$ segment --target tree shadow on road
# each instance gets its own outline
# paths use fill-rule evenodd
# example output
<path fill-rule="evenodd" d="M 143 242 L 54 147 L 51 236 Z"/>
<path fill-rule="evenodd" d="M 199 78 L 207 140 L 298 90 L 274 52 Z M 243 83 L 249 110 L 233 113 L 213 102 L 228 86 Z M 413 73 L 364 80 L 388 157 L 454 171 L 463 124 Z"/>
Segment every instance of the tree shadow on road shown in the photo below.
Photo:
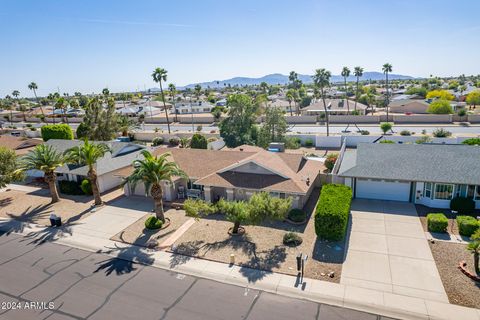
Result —
<path fill-rule="evenodd" d="M 114 247 L 106 248 L 109 249 L 101 253 L 116 254 L 116 256 L 96 263 L 98 266 L 94 272 L 98 272 L 103 270 L 107 276 L 114 272 L 118 275 L 129 273 L 137 269 L 135 266 L 137 264 L 148 265 L 152 265 L 154 261 L 153 253 L 148 252 L 148 250 L 142 247 L 137 246 L 133 246 L 119 247 L 116 243 Z"/>

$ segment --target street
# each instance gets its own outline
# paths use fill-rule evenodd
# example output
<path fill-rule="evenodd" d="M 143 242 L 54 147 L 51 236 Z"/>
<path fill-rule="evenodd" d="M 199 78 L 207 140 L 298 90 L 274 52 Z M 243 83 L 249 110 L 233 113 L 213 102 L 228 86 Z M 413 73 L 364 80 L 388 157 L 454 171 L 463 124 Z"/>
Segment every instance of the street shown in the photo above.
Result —
<path fill-rule="evenodd" d="M 0 233 L 0 319 L 196 319 L 306 319 L 339 320 L 353 319 L 358 320 L 392 320 L 385 317 L 278 295 L 256 290 L 198 278 L 135 263 L 101 254 L 93 253 L 49 242 L 35 241 L 39 239 L 34 235 L 23 237 L 17 235 Z M 139 259 L 147 264 L 152 260 L 143 252 L 144 257 Z"/>

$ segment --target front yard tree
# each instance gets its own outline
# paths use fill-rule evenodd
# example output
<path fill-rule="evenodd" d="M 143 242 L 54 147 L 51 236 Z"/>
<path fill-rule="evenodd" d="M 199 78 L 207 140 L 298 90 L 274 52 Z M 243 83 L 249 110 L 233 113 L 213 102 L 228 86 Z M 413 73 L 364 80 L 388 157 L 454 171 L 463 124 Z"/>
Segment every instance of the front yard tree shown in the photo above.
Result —
<path fill-rule="evenodd" d="M 67 162 L 80 165 L 84 165 L 88 166 L 88 171 L 87 176 L 91 184 L 95 202 L 95 205 L 101 205 L 102 201 L 99 190 L 98 183 L 97 174 L 96 170 L 95 165 L 98 159 L 102 158 L 106 153 L 110 151 L 109 147 L 103 143 L 96 143 L 90 142 L 85 138 L 83 145 L 82 145 L 68 149 L 65 153 L 66 155 Z"/>
<path fill-rule="evenodd" d="M 386 63 L 382 66 L 382 70 L 385 75 L 386 83 L 386 96 L 385 103 L 387 118 L 387 122 L 389 119 L 389 105 L 390 101 L 389 88 L 389 80 L 388 76 L 390 72 L 391 73 L 393 69 L 391 64 L 390 63 Z"/>
<path fill-rule="evenodd" d="M 323 103 L 325 114 L 326 126 L 327 132 L 326 132 L 328 137 L 329 135 L 329 118 L 325 97 L 326 95 L 325 90 L 330 84 L 330 82 L 331 72 L 326 70 L 327 69 L 321 68 L 323 69 L 318 69 L 315 71 L 315 75 L 313 76 L 313 80 L 315 87 L 319 90 Z"/>
<path fill-rule="evenodd" d="M 162 85 L 162 81 L 166 82 L 167 80 L 167 70 L 158 67 L 153 71 L 152 76 L 154 82 L 158 83 L 160 88 L 161 94 L 162 99 L 167 123 L 168 131 L 169 135 L 171 133 L 170 128 L 170 124 L 168 115 L 168 111 L 166 105 L 164 93 Z"/>
<path fill-rule="evenodd" d="M 254 126 L 256 115 L 257 107 L 249 96 L 244 94 L 233 94 L 228 97 L 227 102 L 228 112 L 226 118 L 220 122 L 219 127 L 221 136 L 224 140 L 227 146 L 231 148 L 244 144 L 253 144 L 255 140 L 252 136 L 254 134 L 255 126 Z"/>
<path fill-rule="evenodd" d="M 39 170 L 44 172 L 44 178 L 48 185 L 51 193 L 52 203 L 58 202 L 60 200 L 56 184 L 56 174 L 54 171 L 65 164 L 65 156 L 58 152 L 50 145 L 43 144 L 37 146 L 31 151 L 20 159 L 19 167 L 18 171 L 24 172 L 30 170 Z"/>
<path fill-rule="evenodd" d="M 190 148 L 195 149 L 207 149 L 208 145 L 208 142 L 205 136 L 199 133 L 195 133 L 192 137 L 190 143 Z"/>
<path fill-rule="evenodd" d="M 391 123 L 387 122 L 380 124 L 380 127 L 384 135 L 389 131 L 391 130 L 393 126 L 392 125 Z"/>
<path fill-rule="evenodd" d="M 354 109 L 355 113 L 357 109 L 357 102 L 359 98 L 360 91 L 359 90 L 359 80 L 363 75 L 363 71 L 364 71 L 362 67 L 357 66 L 357 67 L 354 68 L 354 75 L 356 78 L 356 87 L 355 100 Z"/>
<path fill-rule="evenodd" d="M 466 98 L 466 102 L 470 105 L 474 105 L 473 106 L 475 109 L 476 105 L 480 105 L 480 90 L 474 90 L 468 94 Z"/>
<path fill-rule="evenodd" d="M 279 108 L 268 108 L 266 111 L 265 120 L 260 130 L 258 139 L 258 143 L 261 147 L 266 148 L 270 142 L 279 142 L 283 141 L 287 130 L 287 125 L 285 117 L 282 110 Z"/>
<path fill-rule="evenodd" d="M 43 120 L 45 117 L 44 111 L 42 107 L 42 105 L 39 101 L 36 91 L 38 89 L 38 85 L 34 82 L 31 82 L 28 86 L 29 89 L 33 91 L 37 104 L 40 108 L 42 115 Z"/>
<path fill-rule="evenodd" d="M 17 171 L 17 158 L 15 152 L 12 150 L 4 147 L 0 147 L 0 188 L 5 188 L 7 184 L 12 183 L 10 182 L 21 180 L 23 176 L 22 172 Z"/>
<path fill-rule="evenodd" d="M 428 107 L 427 110 L 428 113 L 437 114 L 453 114 L 453 110 L 451 106 L 449 101 L 442 99 L 441 99 L 433 101 Z"/>
<path fill-rule="evenodd" d="M 134 170 L 132 174 L 125 179 L 124 184 L 128 183 L 133 189 L 138 183 L 143 182 L 147 193 L 149 192 L 154 201 L 154 210 L 157 218 L 165 223 L 165 219 L 163 207 L 163 191 L 161 185 L 162 181 L 167 181 L 173 184 L 172 177 L 180 177 L 187 178 L 187 175 L 173 162 L 168 159 L 171 155 L 170 153 L 165 153 L 157 157 L 153 156 L 148 150 L 142 151 L 143 160 L 135 160 L 133 163 Z"/>

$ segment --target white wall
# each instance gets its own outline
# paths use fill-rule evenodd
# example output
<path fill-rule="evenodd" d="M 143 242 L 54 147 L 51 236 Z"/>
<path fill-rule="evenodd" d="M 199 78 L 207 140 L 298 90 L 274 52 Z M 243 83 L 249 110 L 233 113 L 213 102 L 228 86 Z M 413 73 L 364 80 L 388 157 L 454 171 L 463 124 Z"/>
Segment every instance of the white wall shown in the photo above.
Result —
<path fill-rule="evenodd" d="M 110 172 L 111 173 L 104 174 L 98 177 L 98 182 L 99 190 L 100 192 L 104 192 L 116 187 L 120 186 L 122 182 L 122 178 L 114 175 L 114 173 Z"/>
<path fill-rule="evenodd" d="M 342 136 L 319 136 L 319 134 L 316 138 L 315 143 L 316 147 L 325 148 L 340 148 L 342 143 Z"/>

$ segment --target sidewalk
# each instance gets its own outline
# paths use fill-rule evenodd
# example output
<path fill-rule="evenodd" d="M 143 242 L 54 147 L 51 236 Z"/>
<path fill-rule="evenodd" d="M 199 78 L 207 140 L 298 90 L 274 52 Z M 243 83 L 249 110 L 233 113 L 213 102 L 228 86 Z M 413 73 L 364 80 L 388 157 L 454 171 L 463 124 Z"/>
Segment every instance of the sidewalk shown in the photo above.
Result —
<path fill-rule="evenodd" d="M 449 319 L 480 320 L 480 310 L 462 307 L 451 304 L 358 287 L 346 284 L 338 284 L 305 278 L 302 282 L 298 277 L 236 266 L 159 251 L 154 251 L 141 247 L 110 241 L 110 237 L 119 232 L 142 215 L 145 211 L 125 210 L 107 205 L 94 214 L 71 226 L 63 226 L 62 230 L 25 225 L 21 228 L 16 228 L 15 232 L 26 235 L 32 232 L 40 234 L 51 232 L 56 243 L 94 252 L 101 252 L 114 257 L 139 263 L 148 264 L 156 267 L 227 283 L 261 290 L 287 296 L 291 296 L 342 307 L 381 314 L 390 317 L 402 319 L 434 319 L 445 320 Z M 4 229 L 9 225 L 9 221 L 2 221 L 0 225 L 0 229 Z M 13 225 L 19 222 L 10 221 Z"/>

